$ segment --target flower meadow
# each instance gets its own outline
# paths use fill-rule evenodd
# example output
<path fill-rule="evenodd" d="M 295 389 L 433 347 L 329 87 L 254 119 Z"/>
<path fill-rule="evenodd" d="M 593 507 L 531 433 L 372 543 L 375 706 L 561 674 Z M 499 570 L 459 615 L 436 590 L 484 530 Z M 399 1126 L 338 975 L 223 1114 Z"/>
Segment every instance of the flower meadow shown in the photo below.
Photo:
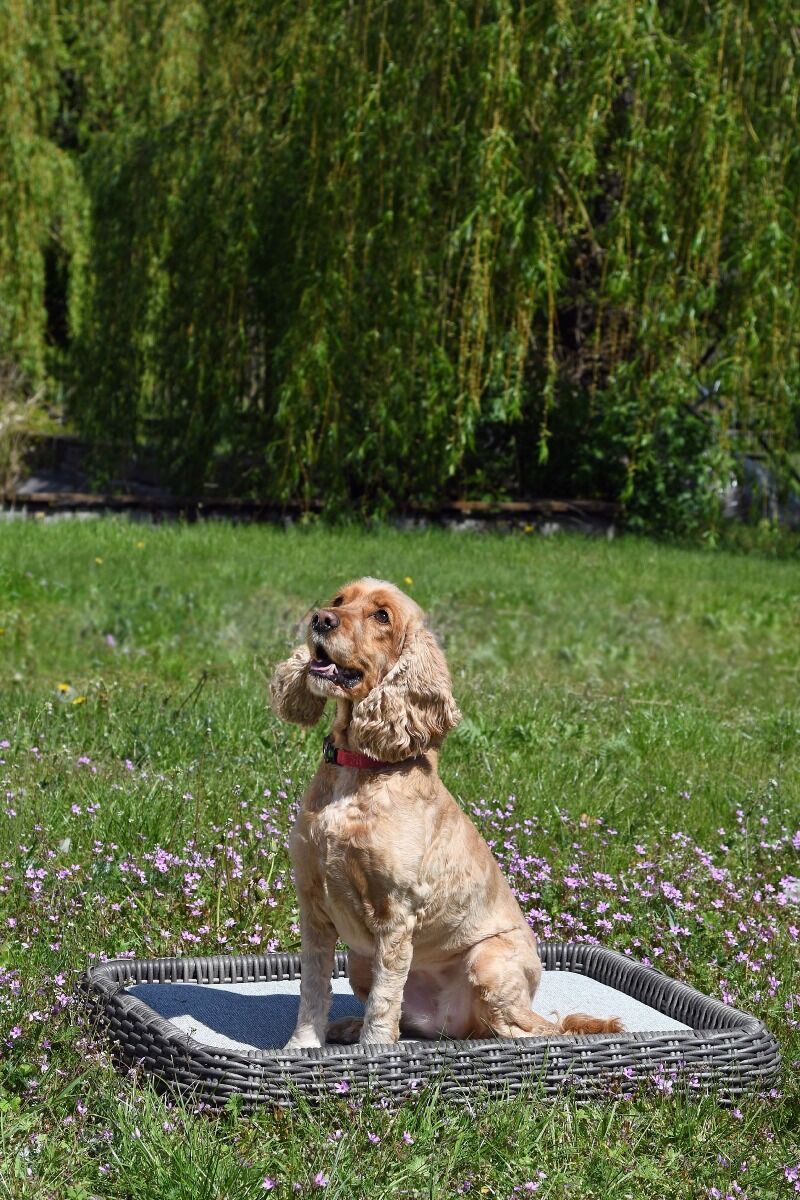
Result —
<path fill-rule="evenodd" d="M 0 646 L 0 801 L 0 1195 L 51 1198 L 329 1196 L 649 1197 L 678 1195 L 768 1200 L 800 1193 L 800 814 L 792 746 L 783 734 L 797 717 L 779 667 L 758 712 L 713 707 L 719 698 L 685 669 L 662 684 L 680 697 L 671 723 L 647 688 L 658 663 L 628 668 L 628 707 L 609 716 L 609 683 L 556 653 L 550 681 L 555 704 L 582 715 L 584 742 L 565 741 L 562 709 L 536 708 L 536 726 L 562 732 L 536 744 L 538 776 L 525 770 L 532 748 L 517 732 L 528 702 L 528 675 L 514 674 L 518 643 L 500 629 L 489 669 L 452 637 L 451 662 L 468 729 L 444 748 L 442 774 L 491 845 L 538 937 L 605 943 L 762 1019 L 780 1043 L 784 1071 L 774 1087 L 725 1108 L 690 1077 L 656 1071 L 645 1086 L 616 1082 L 604 1103 L 544 1102 L 535 1089 L 506 1102 L 477 1093 L 466 1107 L 443 1102 L 434 1084 L 413 1086 L 403 1102 L 359 1090 L 345 1076 L 322 1102 L 244 1115 L 233 1102 L 222 1114 L 156 1089 L 144 1071 L 119 1069 L 78 998 L 77 981 L 88 965 L 112 957 L 297 951 L 300 937 L 286 844 L 300 796 L 318 758 L 322 727 L 308 734 L 276 724 L 265 710 L 264 683 L 269 664 L 294 636 L 282 617 L 261 618 L 263 575 L 252 569 L 254 532 L 277 554 L 269 531 L 250 531 L 241 557 L 230 530 L 135 532 L 153 556 L 133 577 L 124 563 L 134 532 L 110 522 L 99 530 L 15 529 L 17 558 L 0 545 L 1 628 L 15 633 Z M 635 724 L 640 696 L 648 695 L 651 741 L 640 765 L 625 751 L 625 794 L 606 757 L 590 788 L 555 784 L 585 743 L 582 777 L 607 730 Z M 796 649 L 769 625 L 762 641 L 738 639 L 744 670 L 768 649 L 776 662 L 796 662 Z M 405 554 L 409 581 L 447 568 L 451 545 L 444 538 Z M 278 547 L 277 575 L 308 552 L 323 586 L 333 567 L 298 535 Z M 598 552 L 572 543 L 546 551 L 565 572 Z M 507 715 L 480 691 L 503 663 Z M 501 578 L 515 542 L 483 542 Z M 609 551 L 621 579 L 641 570 L 624 546 Z M 666 623 L 660 637 L 679 659 L 680 632 Z M 224 581 L 203 587 L 212 557 Z M 695 723 L 707 707 L 716 743 Z M 264 655 L 246 636 L 259 622 Z M 474 730 L 488 727 L 493 737 L 477 746 Z M 170 592 L 178 558 L 183 582 Z M 520 587 L 518 563 L 507 587 Z"/>
<path fill-rule="evenodd" d="M 298 803 L 298 785 L 288 776 L 254 792 L 240 783 L 229 783 L 229 815 L 223 823 L 201 823 L 191 836 L 165 844 L 131 827 L 122 841 L 112 816 L 116 802 L 127 812 L 147 803 L 180 812 L 195 802 L 184 773 L 154 772 L 129 760 L 104 762 L 43 745 L 15 746 L 1 739 L 6 857 L 2 862 L 4 966 L 0 975 L 0 1003 L 3 1015 L 2 1070 L 6 1103 L 28 1112 L 70 1090 L 62 1120 L 93 1162 L 110 1195 L 125 1168 L 114 1148 L 117 1133 L 94 1096 L 98 1080 L 113 1071 L 102 1038 L 87 1019 L 76 993 L 77 974 L 90 962 L 113 957 L 294 950 L 300 945 L 297 913 L 287 858 L 287 834 Z M 559 811 L 555 823 L 520 815 L 515 796 L 474 804 L 471 812 L 502 865 L 531 924 L 541 938 L 605 942 L 760 1017 L 800 1065 L 800 973 L 796 972 L 800 929 L 800 880 L 796 876 L 800 831 L 765 813 L 780 807 L 768 791 L 762 811 L 736 811 L 731 828 L 718 828 L 715 843 L 703 846 L 680 830 L 665 829 L 621 852 L 618 831 L 599 818 Z M 345 1078 L 332 1090 L 332 1109 L 348 1128 L 330 1132 L 325 1147 L 355 1138 L 359 1156 L 385 1152 L 386 1134 L 367 1127 L 374 1108 L 383 1130 L 400 1119 L 395 1103 L 355 1096 Z M 55 835 L 39 820 L 29 820 L 30 799 L 53 774 L 68 782 L 72 802 L 63 810 Z M 691 1094 L 698 1081 L 655 1071 L 648 1088 L 622 1092 L 630 1103 Z M 329 1187 L 330 1174 L 322 1171 L 264 1175 L 264 1189 Z M 162 1135 L 177 1135 L 187 1120 L 203 1121 L 202 1107 L 188 1113 L 152 1095 L 149 1103 L 163 1106 Z M 34 1128 L 16 1154 L 26 1177 L 34 1181 L 46 1131 Z M 771 1119 L 784 1097 L 783 1083 L 757 1098 L 759 1137 L 772 1139 Z M 735 1191 L 709 1188 L 708 1195 L 761 1195 L 746 1186 L 751 1167 L 739 1165 Z M 78 1053 L 84 1076 L 70 1089 L 64 1053 Z M 542 1174 L 510 1188 L 508 1193 L 549 1190 Z M 398 1162 L 416 1140 L 406 1128 L 395 1138 Z M 471 1191 L 479 1169 L 461 1179 L 456 1190 Z M 800 1163 L 785 1162 L 786 1179 L 794 1183 Z M 356 1136 L 352 1115 L 362 1115 L 365 1128 Z M 743 1111 L 735 1107 L 728 1119 L 743 1122 Z M 131 1087 L 148 1088 L 141 1076 Z"/>

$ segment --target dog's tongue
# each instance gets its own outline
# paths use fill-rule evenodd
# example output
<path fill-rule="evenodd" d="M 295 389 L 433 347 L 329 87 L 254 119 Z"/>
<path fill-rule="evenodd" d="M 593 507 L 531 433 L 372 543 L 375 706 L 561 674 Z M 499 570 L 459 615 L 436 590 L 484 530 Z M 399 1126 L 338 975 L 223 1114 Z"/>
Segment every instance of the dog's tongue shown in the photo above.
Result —
<path fill-rule="evenodd" d="M 312 659 L 309 665 L 311 671 L 318 675 L 331 676 L 335 674 L 337 670 L 336 663 L 330 662 L 324 665 L 321 661 Z"/>

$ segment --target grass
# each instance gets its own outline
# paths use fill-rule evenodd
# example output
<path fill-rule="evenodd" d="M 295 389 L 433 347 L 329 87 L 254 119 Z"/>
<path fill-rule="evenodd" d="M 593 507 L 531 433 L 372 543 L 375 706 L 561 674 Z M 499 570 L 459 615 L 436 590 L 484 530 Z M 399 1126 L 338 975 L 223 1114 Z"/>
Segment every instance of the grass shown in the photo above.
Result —
<path fill-rule="evenodd" d="M 631 1198 L 658 1196 L 788 1197 L 797 1188 L 800 977 L 797 970 L 800 724 L 800 565 L 787 561 L 661 547 L 645 542 L 214 526 L 155 527 L 99 522 L 0 526 L 0 1196 L 227 1198 L 304 1194 L 429 1197 L 457 1195 Z M 156 1094 L 145 1075 L 115 1073 L 74 1000 L 75 976 L 97 957 L 298 947 L 297 924 L 284 844 L 291 812 L 319 756 L 321 734 L 278 725 L 265 706 L 265 682 L 272 663 L 298 640 L 298 625 L 309 605 L 362 572 L 392 577 L 422 602 L 445 646 L 465 719 L 447 743 L 441 766 L 445 782 L 482 827 L 541 935 L 603 940 L 764 1018 L 781 1043 L 785 1074 L 776 1090 L 728 1110 L 684 1081 L 656 1075 L 648 1088 L 603 1104 L 543 1103 L 535 1093 L 505 1103 L 477 1095 L 469 1109 L 449 1107 L 428 1087 L 398 1107 L 376 1095 L 335 1094 L 318 1106 L 246 1117 L 232 1111 L 216 1116 Z"/>

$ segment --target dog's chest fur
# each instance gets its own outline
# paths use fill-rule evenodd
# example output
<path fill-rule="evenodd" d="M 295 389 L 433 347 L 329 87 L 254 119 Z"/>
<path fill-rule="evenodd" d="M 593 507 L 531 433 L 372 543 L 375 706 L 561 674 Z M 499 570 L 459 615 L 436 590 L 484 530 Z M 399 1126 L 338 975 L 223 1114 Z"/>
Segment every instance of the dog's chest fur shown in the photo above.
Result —
<path fill-rule="evenodd" d="M 419 880 L 418 863 L 402 827 L 408 815 L 387 781 L 373 778 L 367 782 L 359 770 L 335 767 L 321 770 L 312 782 L 292 837 L 292 856 L 296 869 L 311 874 L 310 885 L 318 903 L 336 927 L 339 937 L 354 950 L 371 954 L 376 927 L 385 923 L 400 898 L 418 915 L 422 915 L 428 888 Z"/>

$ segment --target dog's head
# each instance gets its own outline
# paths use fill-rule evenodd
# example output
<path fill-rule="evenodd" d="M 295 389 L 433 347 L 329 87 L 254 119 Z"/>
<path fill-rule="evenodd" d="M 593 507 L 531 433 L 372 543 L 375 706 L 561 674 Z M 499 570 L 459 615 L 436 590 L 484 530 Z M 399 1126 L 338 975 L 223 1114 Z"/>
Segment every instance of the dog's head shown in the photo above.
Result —
<path fill-rule="evenodd" d="M 433 635 L 425 628 L 423 612 L 415 602 L 390 583 L 366 577 L 339 590 L 327 606 L 314 611 L 308 624 L 307 643 L 277 667 L 271 684 L 272 706 L 278 717 L 308 726 L 320 719 L 327 699 L 343 699 L 353 703 L 349 732 L 351 744 L 375 758 L 395 762 L 436 747 L 461 718 L 452 696 L 448 668 Z"/>

